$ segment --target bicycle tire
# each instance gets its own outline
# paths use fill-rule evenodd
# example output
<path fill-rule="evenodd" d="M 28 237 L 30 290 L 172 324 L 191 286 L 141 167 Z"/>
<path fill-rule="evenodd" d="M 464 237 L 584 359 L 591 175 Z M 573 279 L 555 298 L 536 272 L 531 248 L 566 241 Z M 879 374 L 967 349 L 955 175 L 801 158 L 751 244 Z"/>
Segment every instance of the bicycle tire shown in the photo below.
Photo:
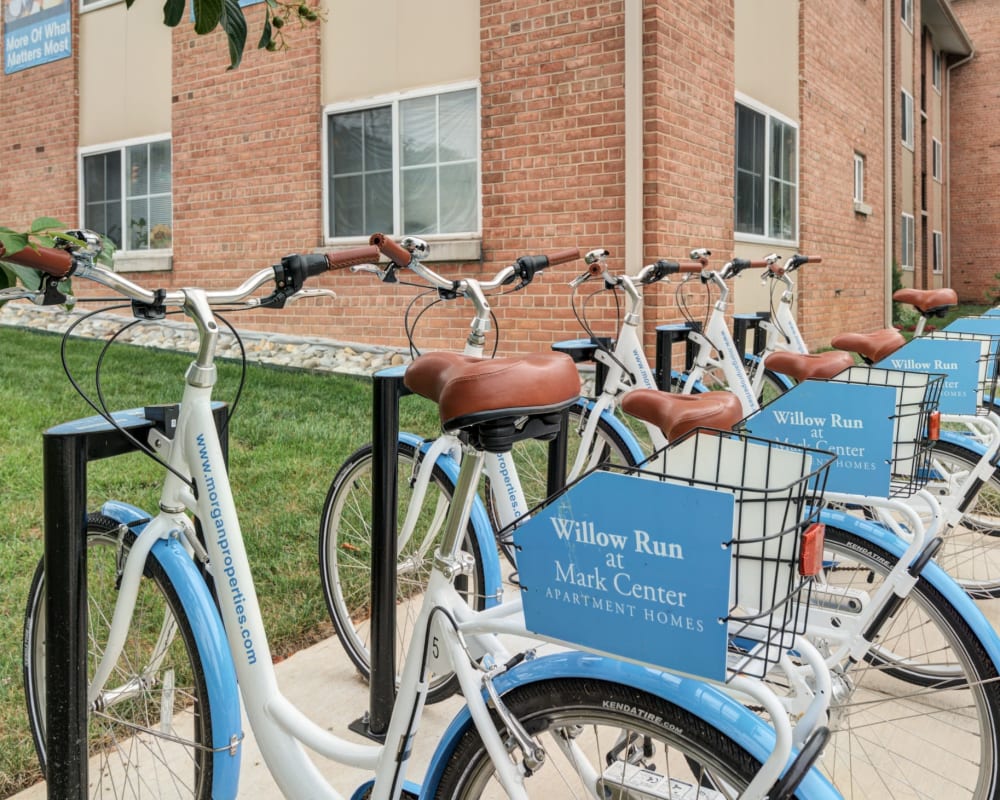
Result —
<path fill-rule="evenodd" d="M 942 548 L 934 558 L 973 598 L 1000 598 L 1000 471 L 994 469 L 987 480 L 983 483 L 971 505 L 966 510 L 958 525 L 944 535 Z M 933 454 L 935 465 L 949 470 L 954 475 L 969 471 L 979 462 L 979 455 L 951 441 L 937 441 Z M 933 480 L 927 487 L 933 491 Z"/>
<path fill-rule="evenodd" d="M 877 787 L 879 797 L 947 797 L 951 800 L 996 800 L 1000 795 L 997 748 L 1000 743 L 1000 691 L 997 668 L 974 631 L 947 598 L 923 574 L 895 614 L 885 622 L 867 656 L 858 663 L 836 665 L 830 717 L 831 738 L 818 765 L 847 800 L 870 796 L 868 792 Z M 814 587 L 813 600 L 830 609 L 833 595 L 823 589 L 834 585 L 842 598 L 851 590 L 871 595 L 896 562 L 895 556 L 858 535 L 827 524 L 826 531 L 826 568 L 822 583 Z M 845 616 L 851 613 L 846 604 L 839 608 Z"/>
<path fill-rule="evenodd" d="M 524 780 L 529 796 L 594 796 L 595 789 L 559 748 L 573 746 L 574 757 L 587 756 L 586 768 L 601 777 L 596 796 L 657 798 L 681 796 L 681 782 L 700 798 L 724 798 L 712 790 L 713 786 L 743 789 L 761 767 L 758 761 L 726 734 L 690 712 L 640 689 L 595 679 L 555 678 L 517 687 L 502 698 L 510 713 L 545 747 L 546 759 L 538 772 Z M 476 728 L 472 725 L 463 734 L 448 761 L 435 792 L 437 800 L 465 800 L 507 797 L 494 775 L 491 762 Z M 658 784 L 659 793 L 637 791 L 636 786 Z M 621 776 L 632 777 L 632 785 L 622 783 Z M 494 722 L 502 732 L 503 728 L 494 714 Z"/>
<path fill-rule="evenodd" d="M 325 601 L 339 640 L 353 664 L 366 681 L 370 679 L 371 665 L 368 643 L 368 613 L 371 607 L 371 470 L 373 450 L 369 443 L 348 457 L 335 476 L 324 503 L 319 532 L 320 577 Z M 426 586 L 434 553 L 434 546 L 443 530 L 444 516 L 454 493 L 454 484 L 439 465 L 435 463 L 424 506 L 426 510 L 416 526 L 426 548 L 421 554 L 409 543 L 397 562 L 396 666 L 401 670 L 417 609 L 408 599 L 420 594 Z M 461 548 L 473 557 L 471 573 L 456 576 L 456 587 L 473 609 L 485 608 L 483 558 L 471 521 Z M 401 524 L 410 502 L 410 482 L 421 460 L 417 447 L 400 440 L 397 444 L 398 519 Z M 433 676 L 427 702 L 438 702 L 459 689 L 454 674 Z"/>
<path fill-rule="evenodd" d="M 210 798 L 213 786 L 212 718 L 202 664 L 189 621 L 169 579 L 155 558 L 147 559 L 135 611 L 122 655 L 97 706 L 89 711 L 90 762 L 89 771 L 90 796 L 122 798 Z M 88 665 L 90 676 L 104 647 L 115 599 L 119 545 L 127 552 L 135 537 L 122 529 L 116 521 L 94 513 L 87 518 Z M 46 767 L 45 740 L 45 628 L 44 569 L 40 561 L 32 582 L 25 614 L 23 672 L 29 724 L 43 772 Z"/>
<path fill-rule="evenodd" d="M 532 440 L 515 443 L 512 454 L 528 509 L 532 509 L 544 502 L 548 497 L 547 484 L 548 442 Z M 588 461 L 595 451 L 599 451 L 598 463 L 610 463 L 626 466 L 634 466 L 637 462 L 631 454 L 631 449 L 622 436 L 604 417 L 599 417 L 587 457 Z M 581 433 L 588 417 L 588 410 L 580 404 L 569 408 L 567 424 L 567 455 L 566 470 L 571 469 L 579 452 L 582 439 Z M 488 478 L 484 490 L 487 511 L 494 531 L 500 531 L 503 525 Z M 510 564 L 516 564 L 512 535 L 507 535 L 498 539 L 500 550 Z M 641 442 L 645 430 L 634 430 L 635 437 Z"/>

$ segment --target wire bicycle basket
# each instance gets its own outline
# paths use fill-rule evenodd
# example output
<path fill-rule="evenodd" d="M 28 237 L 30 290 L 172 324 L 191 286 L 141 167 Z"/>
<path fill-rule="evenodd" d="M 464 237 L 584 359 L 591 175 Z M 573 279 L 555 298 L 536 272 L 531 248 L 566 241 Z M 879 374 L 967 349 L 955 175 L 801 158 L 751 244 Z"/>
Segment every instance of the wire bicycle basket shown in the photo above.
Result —
<path fill-rule="evenodd" d="M 832 455 L 818 450 L 760 439 L 741 432 L 697 429 L 633 468 L 607 464 L 578 479 L 514 530 L 527 628 L 544 638 L 722 682 L 740 674 L 763 677 L 794 644 L 795 637 L 805 631 L 812 578 L 822 564 L 822 526 L 816 524 Z"/>
<path fill-rule="evenodd" d="M 889 497 L 908 497 L 925 486 L 931 474 L 931 458 L 937 435 L 933 433 L 932 416 L 938 410 L 945 379 L 944 374 L 886 369 L 880 367 L 854 366 L 829 379 L 833 382 L 845 382 L 857 385 L 893 387 L 896 391 L 895 410 L 892 416 L 892 444 L 889 462 Z"/>

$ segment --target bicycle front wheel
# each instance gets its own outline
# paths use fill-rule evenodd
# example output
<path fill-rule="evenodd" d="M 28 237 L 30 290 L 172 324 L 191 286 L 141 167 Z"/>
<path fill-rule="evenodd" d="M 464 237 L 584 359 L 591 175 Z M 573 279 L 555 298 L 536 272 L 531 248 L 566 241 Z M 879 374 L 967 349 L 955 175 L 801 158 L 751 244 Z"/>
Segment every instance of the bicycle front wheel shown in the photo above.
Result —
<path fill-rule="evenodd" d="M 971 596 L 979 598 L 1000 598 L 1000 476 L 995 469 L 983 484 L 956 527 L 944 534 L 942 547 L 936 556 L 937 561 Z M 932 452 L 936 476 L 945 478 L 942 487 L 956 486 L 969 474 L 979 461 L 978 455 L 952 442 L 939 441 Z M 939 481 L 933 480 L 926 487 L 933 492 Z"/>
<path fill-rule="evenodd" d="M 922 575 L 896 612 L 882 625 L 866 658 L 857 664 L 842 664 L 834 670 L 830 726 L 832 734 L 819 765 L 845 798 L 936 798 L 990 800 L 1000 797 L 997 774 L 1000 714 L 1000 689 L 997 669 L 975 633 L 949 600 Z M 848 618 L 877 591 L 896 562 L 894 555 L 850 532 L 826 525 L 825 573 L 813 590 L 813 602 Z"/>
<path fill-rule="evenodd" d="M 105 798 L 211 798 L 213 780 L 212 721 L 202 665 L 188 618 L 161 566 L 153 557 L 147 561 L 125 647 L 101 695 L 89 710 L 89 796 Z M 119 568 L 135 537 L 106 516 L 90 515 L 87 525 L 87 603 L 89 650 L 87 669 L 90 677 L 103 654 L 118 591 Z M 40 562 L 31 585 L 25 619 L 23 671 L 29 723 L 44 772 L 46 765 L 45 740 L 45 575 Z"/>
<path fill-rule="evenodd" d="M 324 505 L 319 532 L 320 577 L 327 607 L 341 643 L 353 663 L 365 680 L 370 679 L 371 663 L 369 648 L 370 628 L 372 556 L 372 446 L 367 444 L 350 456 L 335 476 Z M 419 600 L 427 585 L 435 551 L 444 531 L 444 523 L 455 487 L 442 468 L 435 463 L 415 530 L 397 552 L 396 625 L 396 668 L 401 668 L 419 608 Z M 472 556 L 469 570 L 455 577 L 455 587 L 473 609 L 480 610 L 485 607 L 485 582 L 480 549 L 470 521 L 461 548 Z M 422 459 L 414 445 L 400 441 L 397 445 L 397 520 L 402 525 L 413 496 L 413 484 Z M 457 680 L 450 674 L 433 676 L 428 697 L 429 702 L 440 700 L 457 691 Z"/>
<path fill-rule="evenodd" d="M 549 680 L 516 688 L 502 699 L 512 714 L 546 751 L 545 763 L 524 782 L 531 797 L 646 798 L 696 797 L 714 800 L 737 797 L 760 768 L 760 763 L 727 735 L 687 711 L 663 699 L 631 687 L 595 680 L 566 678 Z M 495 775 L 494 768 L 477 730 L 472 727 L 462 736 L 443 773 L 435 795 L 438 800 L 488 800 L 507 796 Z"/>

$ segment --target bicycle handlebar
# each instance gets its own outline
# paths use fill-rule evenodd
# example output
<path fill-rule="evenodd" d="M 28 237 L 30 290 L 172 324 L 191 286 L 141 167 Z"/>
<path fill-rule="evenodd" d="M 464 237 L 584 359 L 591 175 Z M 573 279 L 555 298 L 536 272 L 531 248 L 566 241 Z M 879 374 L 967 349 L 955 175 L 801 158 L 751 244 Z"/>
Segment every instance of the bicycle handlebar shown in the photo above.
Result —
<path fill-rule="evenodd" d="M 281 305 L 301 288 L 306 279 L 334 269 L 341 269 L 378 260 L 379 252 L 375 246 L 366 246 L 325 254 L 291 255 L 283 257 L 281 264 L 261 270 L 235 289 L 204 292 L 209 305 L 222 305 L 240 303 L 268 281 L 273 281 L 276 287 L 275 292 L 260 303 Z M 77 276 L 97 282 L 140 304 L 151 306 L 184 305 L 186 295 L 184 291 L 149 290 L 130 281 L 120 275 L 93 263 L 92 254 L 42 246 L 25 248 L 10 255 L 0 245 L 0 259 L 38 270 L 57 279 Z"/>
<path fill-rule="evenodd" d="M 0 244 L 0 259 L 22 266 L 32 268 L 57 278 L 69 277 L 75 266 L 73 257 L 71 253 L 63 249 L 42 246 L 34 247 L 29 246 L 15 253 L 7 254 L 4 247 Z"/>
<path fill-rule="evenodd" d="M 568 248 L 549 255 L 529 255 L 519 257 L 514 264 L 504 267 L 490 281 L 477 281 L 479 287 L 486 292 L 510 283 L 516 276 L 522 280 L 520 288 L 531 282 L 536 273 L 546 268 L 571 261 L 580 257 L 579 248 Z M 369 238 L 369 243 L 390 260 L 395 267 L 411 269 L 435 288 L 448 292 L 461 292 L 463 284 L 469 281 L 447 279 L 425 266 L 415 255 L 383 233 L 374 233 Z"/>

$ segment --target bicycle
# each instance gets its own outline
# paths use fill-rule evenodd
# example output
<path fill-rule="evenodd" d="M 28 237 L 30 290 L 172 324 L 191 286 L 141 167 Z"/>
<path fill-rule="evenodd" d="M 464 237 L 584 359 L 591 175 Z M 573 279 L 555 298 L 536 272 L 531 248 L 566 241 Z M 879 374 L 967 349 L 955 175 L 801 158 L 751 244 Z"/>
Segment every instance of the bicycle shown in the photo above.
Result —
<path fill-rule="evenodd" d="M 994 549 L 1000 527 L 998 504 L 1000 496 L 1000 472 L 995 465 L 1000 453 L 1000 438 L 996 419 L 991 413 L 995 376 L 995 337 L 951 334 L 946 331 L 932 334 L 938 339 L 984 340 L 983 351 L 970 357 L 981 365 L 981 374 L 974 389 L 979 399 L 957 407 L 945 415 L 933 459 L 934 480 L 928 487 L 943 505 L 944 524 L 949 529 L 937 559 L 975 597 L 992 597 L 1000 595 L 1000 569 Z M 772 304 L 770 319 L 759 322 L 767 337 L 758 353 L 748 355 L 752 388 L 758 395 L 774 399 L 796 383 L 784 370 L 794 368 L 794 357 L 781 354 L 807 352 L 791 308 L 794 298 L 793 273 L 807 263 L 817 263 L 817 259 L 795 254 L 780 265 L 777 255 L 770 255 L 761 278 L 784 286 L 778 305 Z M 896 356 L 907 341 L 896 329 L 886 329 L 868 334 L 837 334 L 831 343 L 840 350 L 859 353 L 867 363 L 894 369 L 912 368 L 912 361 Z M 924 335 L 927 320 L 941 316 L 958 301 L 951 289 L 931 290 L 901 289 L 894 293 L 894 301 L 912 304 L 920 314 L 914 333 L 915 341 Z M 963 350 L 963 365 L 969 355 Z"/>
<path fill-rule="evenodd" d="M 933 562 L 915 561 L 922 550 L 920 541 L 905 542 L 880 526 L 841 512 L 823 511 L 829 534 L 829 593 L 814 614 L 819 638 L 838 643 L 840 655 L 849 650 L 835 677 L 842 724 L 830 747 L 856 761 L 861 758 L 887 764 L 913 761 L 917 757 L 908 744 L 896 753 L 898 734 L 913 712 L 912 702 L 932 713 L 938 701 L 964 710 L 974 723 L 969 738 L 950 735 L 948 744 L 980 754 L 972 763 L 962 762 L 976 797 L 994 797 L 997 791 L 993 747 L 996 741 L 995 720 L 997 645 L 992 627 L 970 600 Z M 607 368 L 604 391 L 598 399 L 582 401 L 574 408 L 582 422 L 578 463 L 591 467 L 610 451 L 610 438 L 595 446 L 594 431 L 612 431 L 626 446 L 616 454 L 627 465 L 631 453 L 642 452 L 641 444 L 628 434 L 628 428 L 610 412 L 622 394 L 638 385 L 654 385 L 653 373 L 646 361 L 637 335 L 629 337 L 627 328 L 636 328 L 641 295 L 637 287 L 676 271 L 670 262 L 646 267 L 637 278 L 608 276 L 606 269 L 607 251 L 595 251 L 588 255 L 588 271 L 578 278 L 575 288 L 600 275 L 604 286 L 624 289 L 630 299 L 623 328 L 613 351 L 588 342 Z M 863 712 L 886 707 L 880 730 L 881 749 L 876 760 L 869 752 L 872 743 L 853 741 L 849 722 Z M 887 660 L 867 657 L 874 638 L 883 653 L 904 652 L 911 667 L 907 670 L 885 668 Z M 900 699 L 881 696 L 876 688 L 889 674 L 900 688 Z M 495 559 L 495 549 L 483 543 L 477 557 Z M 717 400 L 733 407 L 730 395 L 715 393 Z M 389 256 L 406 263 L 413 255 L 406 252 Z M 920 676 L 924 688 L 914 695 L 913 686 Z M 691 403 L 692 399 L 674 395 L 675 403 Z M 929 786 L 941 776 L 923 774 Z M 666 435 L 657 429 L 650 434 L 665 442 Z M 690 264 L 686 269 L 701 271 L 702 264 Z M 641 397 L 641 390 L 629 392 L 625 397 Z M 851 740 L 837 745 L 837 736 Z M 444 455 L 436 463 L 444 469 Z M 884 698 L 873 704 L 871 697 Z"/>
<path fill-rule="evenodd" d="M 884 641 L 907 637 L 905 632 L 923 629 L 929 619 L 941 619 L 940 610 L 933 610 L 943 596 L 962 607 L 961 616 L 971 614 L 972 627 L 988 649 L 994 649 L 992 627 L 965 598 L 959 597 L 961 590 L 932 563 L 926 564 L 928 554 L 918 558 L 920 549 L 911 536 L 900 538 L 888 533 L 883 526 L 861 524 L 850 514 L 829 510 L 822 516 L 827 525 L 829 549 L 833 555 L 828 557 L 830 583 L 845 584 L 845 576 L 864 577 L 874 583 L 861 583 L 862 590 L 895 584 L 900 597 L 907 596 L 904 609 L 898 612 L 881 635 Z M 605 387 L 593 406 L 608 423 L 619 400 L 626 410 L 638 414 L 645 422 L 658 421 L 636 408 L 672 402 L 669 394 L 638 386 L 652 386 L 655 378 L 636 339 L 626 347 L 622 343 L 630 340 L 625 333 L 620 336 L 613 350 L 599 344 L 601 340 L 587 327 L 591 340 L 587 342 L 595 360 L 606 368 Z M 719 345 L 717 350 L 722 354 L 713 366 L 727 371 L 728 383 L 743 388 L 738 397 L 745 413 L 756 409 L 756 399 L 736 358 L 725 359 L 725 353 L 735 353 L 736 348 L 723 322 L 724 298 L 714 305 L 714 313 L 696 338 L 704 350 L 712 340 Z M 819 358 L 797 357 L 814 371 L 818 362 L 833 375 L 853 361 L 841 352 Z M 605 274 L 603 288 L 625 288 L 631 302 L 625 316 L 636 309 L 641 301 L 634 286 L 626 276 L 618 278 Z M 861 674 L 855 689 L 843 691 L 844 704 L 841 713 L 848 716 L 852 715 L 850 698 L 857 695 L 864 685 L 880 680 L 871 674 Z M 850 743 L 844 745 L 838 744 L 838 726 L 834 725 L 834 738 L 831 747 L 851 754 L 847 758 L 865 758 L 860 749 Z M 837 609 L 838 614 L 854 603 L 844 598 L 834 601 L 835 592 L 824 601 Z M 919 575 L 917 592 L 908 594 L 902 584 Z M 725 287 L 722 275 L 707 274 L 701 280 Z M 986 757 L 980 776 L 993 774 L 992 757 Z M 586 449 L 586 439 L 594 425 L 592 420 L 590 425 L 582 429 L 581 451 Z M 908 754 L 902 752 L 886 757 L 886 761 L 912 760 Z M 698 386 L 698 376 L 688 375 L 687 382 L 690 389 Z M 759 262 L 736 261 L 736 267 L 762 266 Z M 908 525 L 922 528 L 923 522 L 908 516 Z M 921 650 L 934 660 L 933 645 Z M 897 673 L 904 683 L 915 679 L 915 675 L 904 676 Z M 886 727 L 891 728 L 892 712 L 887 711 Z M 889 742 L 893 734 L 887 732 L 878 738 Z M 877 623 L 866 638 L 872 643 Z M 985 791 L 987 796 L 996 789 L 979 787 L 978 791 Z M 847 596 L 858 586 L 844 586 Z M 896 525 L 895 532 L 906 535 L 906 531 Z M 914 564 L 913 572 L 907 574 L 906 565 Z M 903 695 L 910 694 L 904 685 L 899 689 Z M 927 553 L 933 553 L 936 544 L 930 544 Z M 821 612 L 814 615 L 818 628 Z M 849 739 L 852 734 L 841 730 L 841 734 Z M 987 777 L 987 785 L 996 781 L 993 777 Z M 982 675 L 990 675 L 994 668 L 989 668 Z M 580 280 L 588 280 L 594 275 L 584 275 Z M 851 659 L 862 659 L 857 651 Z M 911 514 L 900 509 L 898 513 Z"/>
<path fill-rule="evenodd" d="M 92 630 L 88 696 L 94 748 L 103 765 L 91 783 L 103 794 L 230 798 L 236 795 L 241 747 L 240 697 L 273 777 L 287 797 L 339 797 L 319 776 L 303 745 L 330 759 L 372 770 L 376 777 L 360 791 L 380 799 L 422 792 L 439 797 L 481 797 L 494 771 L 501 790 L 510 797 L 526 797 L 525 780 L 562 766 L 577 775 L 587 795 L 627 792 L 621 781 L 657 779 L 672 787 L 743 788 L 742 797 L 834 798 L 832 788 L 807 768 L 817 748 L 803 730 L 795 734 L 783 708 L 759 682 L 737 675 L 727 676 L 727 689 L 753 698 L 772 712 L 773 729 L 719 688 L 622 661 L 574 651 L 537 657 L 509 655 L 496 632 L 520 629 L 514 603 L 494 614 L 473 612 L 452 586 L 451 575 L 463 568 L 459 548 L 486 451 L 467 446 L 456 493 L 403 673 L 385 745 L 357 745 L 323 729 L 284 699 L 277 684 L 212 409 L 215 347 L 218 329 L 212 306 L 280 306 L 296 295 L 310 276 L 377 258 L 377 249 L 363 248 L 338 254 L 287 257 L 232 290 L 149 291 L 93 263 L 98 237 L 88 235 L 88 247 L 43 248 L 0 256 L 44 271 L 49 288 L 67 276 L 93 280 L 132 300 L 137 316 L 179 306 L 195 321 L 201 345 L 188 371 L 174 427 L 155 430 L 149 451 L 165 469 L 160 508 L 154 517 L 120 502 L 109 502 L 87 520 L 88 546 L 110 551 L 112 567 L 106 583 L 90 582 L 88 603 L 114 599 L 109 630 Z M 513 422 L 526 416 L 545 429 L 577 395 L 580 381 L 572 365 L 542 387 L 535 387 L 530 363 L 511 359 L 503 383 L 533 391 L 531 407 L 492 402 L 499 381 L 481 375 L 477 402 L 462 401 L 466 419 L 450 419 L 455 406 L 439 396 L 442 421 L 477 437 L 522 435 Z M 431 673 L 438 667 L 456 673 L 467 703 L 442 737 L 421 789 L 404 779 Z M 44 572 L 40 569 L 26 610 L 25 671 L 29 716 L 44 768 L 46 730 L 44 668 Z M 826 704 L 824 670 L 817 672 L 809 719 L 818 726 Z M 145 629 L 134 617 L 141 601 L 150 600 L 152 619 Z M 2 299 L 39 296 L 35 291 L 6 290 Z M 269 282 L 276 288 L 262 300 L 250 296 Z M 474 641 L 490 657 L 473 657 L 466 641 Z M 810 645 L 791 641 L 802 657 L 810 657 Z M 792 756 L 792 743 L 804 740 L 803 755 Z M 553 737 L 547 750 L 538 741 L 546 731 Z M 468 387 L 468 371 L 455 378 Z"/>

